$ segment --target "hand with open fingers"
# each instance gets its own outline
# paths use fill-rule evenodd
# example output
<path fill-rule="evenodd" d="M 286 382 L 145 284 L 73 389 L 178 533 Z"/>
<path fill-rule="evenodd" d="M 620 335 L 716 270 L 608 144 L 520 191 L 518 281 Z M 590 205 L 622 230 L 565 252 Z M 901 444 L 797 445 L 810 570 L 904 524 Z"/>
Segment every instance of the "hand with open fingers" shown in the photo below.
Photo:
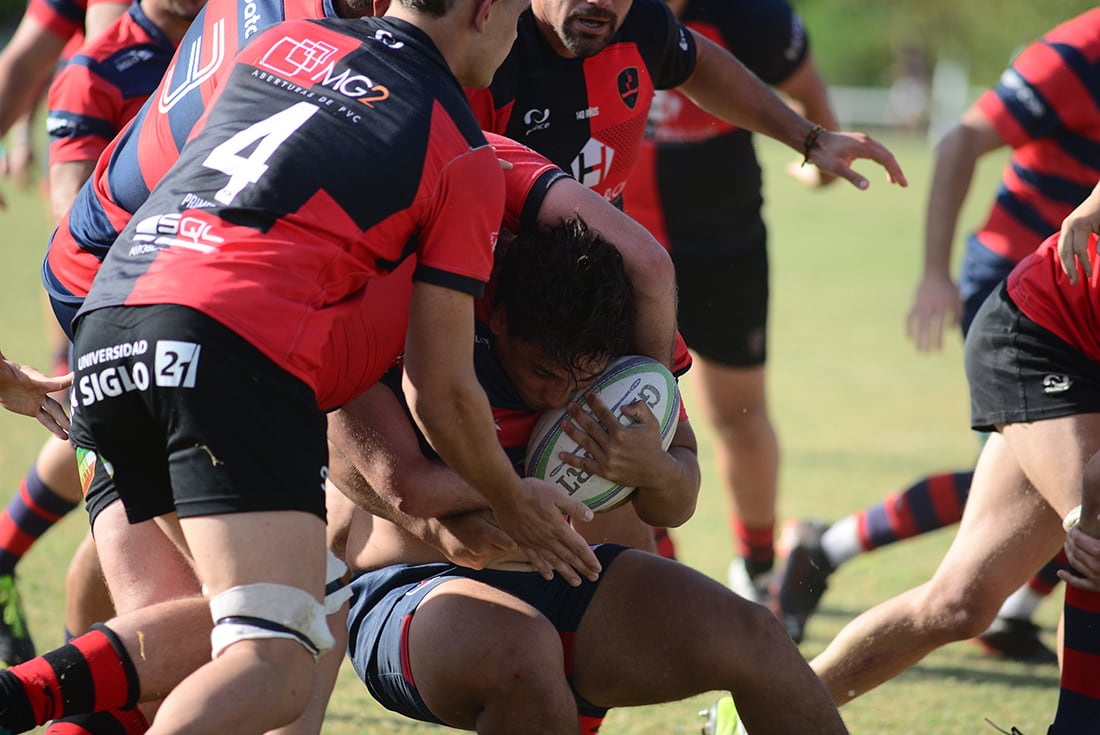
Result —
<path fill-rule="evenodd" d="M 515 542 L 499 528 L 491 510 L 478 510 L 439 518 L 425 518 L 431 538 L 426 540 L 445 555 L 449 561 L 457 565 L 474 569 L 483 569 L 501 556 L 515 549 Z"/>
<path fill-rule="evenodd" d="M 852 162 L 863 159 L 874 161 L 884 168 L 889 182 L 906 187 L 908 182 L 900 166 L 891 152 L 885 146 L 863 133 L 856 133 L 825 131 L 818 136 L 808 154 L 808 160 L 825 173 L 844 178 L 861 190 L 868 188 L 869 184 L 867 179 L 852 169 Z"/>
<path fill-rule="evenodd" d="M 64 389 L 73 383 L 71 374 L 57 378 L 49 378 L 34 368 L 8 361 L 0 354 L 0 406 L 10 411 L 35 418 L 55 435 L 63 439 L 68 439 L 69 419 L 62 405 L 48 395 Z"/>
<path fill-rule="evenodd" d="M 1077 588 L 1094 592 L 1100 592 L 1100 538 L 1089 535 L 1079 526 L 1074 526 L 1067 534 L 1064 547 L 1071 566 L 1070 570 L 1060 570 L 1057 576 L 1068 584 Z"/>
<path fill-rule="evenodd" d="M 948 277 L 928 274 L 922 279 L 918 287 L 906 321 L 906 333 L 921 353 L 942 350 L 944 330 L 958 325 L 962 310 L 962 299 L 957 285 Z"/>
<path fill-rule="evenodd" d="M 613 482 L 632 487 L 655 485 L 660 486 L 659 479 L 673 461 L 662 447 L 659 421 L 644 401 L 636 401 L 623 407 L 622 414 L 632 420 L 627 424 L 622 423 L 595 393 L 586 393 L 584 400 L 591 413 L 575 402 L 568 407 L 573 421 L 564 421 L 561 428 L 586 451 L 582 454 L 560 453 L 559 458 L 565 463 L 589 473 L 595 474 Z"/>
<path fill-rule="evenodd" d="M 570 526 L 565 516 L 569 515 L 585 521 L 592 519 L 592 512 L 584 503 L 569 496 L 551 483 L 533 477 L 521 479 L 523 492 L 507 504 L 494 505 L 493 511 L 500 527 L 526 555 L 531 564 L 547 580 L 552 579 L 555 570 L 572 586 L 580 586 L 583 577 L 594 582 L 602 569 L 592 550 L 584 539 Z"/>

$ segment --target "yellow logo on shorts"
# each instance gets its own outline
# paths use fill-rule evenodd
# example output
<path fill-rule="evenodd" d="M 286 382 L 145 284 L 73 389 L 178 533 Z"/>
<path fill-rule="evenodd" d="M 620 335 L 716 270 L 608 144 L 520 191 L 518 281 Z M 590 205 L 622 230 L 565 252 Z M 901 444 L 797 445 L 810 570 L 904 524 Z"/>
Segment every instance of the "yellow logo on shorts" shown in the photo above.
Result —
<path fill-rule="evenodd" d="M 78 464 L 78 471 L 82 495 L 86 496 L 92 482 L 97 457 L 96 453 L 85 448 L 77 447 L 76 453 Z"/>

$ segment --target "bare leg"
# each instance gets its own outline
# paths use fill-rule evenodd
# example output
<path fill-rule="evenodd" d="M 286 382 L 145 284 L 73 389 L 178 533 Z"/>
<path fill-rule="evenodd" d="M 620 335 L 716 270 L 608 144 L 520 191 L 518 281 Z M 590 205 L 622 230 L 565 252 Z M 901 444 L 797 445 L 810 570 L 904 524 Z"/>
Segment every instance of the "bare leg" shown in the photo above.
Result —
<path fill-rule="evenodd" d="M 755 735 L 802 733 L 838 734 L 847 732 L 833 702 L 777 619 L 767 609 L 742 599 L 711 579 L 681 564 L 652 555 L 626 550 L 607 569 L 577 633 L 574 655 L 574 676 L 579 693 L 595 705 L 608 707 L 642 705 L 678 700 L 714 689 L 732 692 L 747 730 Z"/>
<path fill-rule="evenodd" d="M 317 665 L 308 650 L 296 641 L 264 638 L 237 642 L 183 680 L 164 700 L 149 734 L 217 732 L 260 733 L 294 722 L 309 705 Z M 285 511 L 281 512 L 256 512 L 183 519 L 181 523 L 198 572 L 212 597 L 234 586 L 265 582 L 285 585 L 308 591 L 319 603 L 324 597 L 325 545 L 323 520 L 303 512 Z"/>
<path fill-rule="evenodd" d="M 94 541 L 88 533 L 74 554 L 66 575 L 65 624 L 67 632 L 74 636 L 88 631 L 92 624 L 106 621 L 114 616 L 114 609 L 101 569 Z"/>
<path fill-rule="evenodd" d="M 1080 438 L 1080 422 L 1072 418 L 1005 427 L 1005 433 L 991 435 L 979 458 L 968 502 L 955 540 L 930 582 L 878 605 L 852 621 L 812 663 L 838 703 L 844 703 L 904 671 L 933 650 L 949 642 L 973 637 L 985 630 L 1006 598 L 1057 552 L 1064 538 L 1059 515 L 1072 507 L 1079 492 L 1081 472 L 1091 449 Z M 1048 498 L 1042 495 L 1027 477 L 1036 477 Z M 1024 445 L 1022 461 L 1014 451 Z M 1047 448 L 1048 459 L 1042 459 L 1043 447 Z"/>
<path fill-rule="evenodd" d="M 412 620 L 409 635 L 411 668 L 421 694 L 431 711 L 453 726 L 488 735 L 506 735 L 533 730 L 550 735 L 574 735 L 579 732 L 576 704 L 563 674 L 562 644 L 557 632 L 540 613 L 511 595 L 473 580 L 453 580 L 439 585 L 421 601 Z"/>
<path fill-rule="evenodd" d="M 777 439 L 767 410 L 764 367 L 731 368 L 697 357 L 694 370 L 699 373 L 697 383 L 701 387 L 706 414 L 715 427 L 716 438 L 715 453 L 720 476 L 724 482 L 731 509 L 747 526 L 762 527 L 775 523 L 779 453 Z"/>

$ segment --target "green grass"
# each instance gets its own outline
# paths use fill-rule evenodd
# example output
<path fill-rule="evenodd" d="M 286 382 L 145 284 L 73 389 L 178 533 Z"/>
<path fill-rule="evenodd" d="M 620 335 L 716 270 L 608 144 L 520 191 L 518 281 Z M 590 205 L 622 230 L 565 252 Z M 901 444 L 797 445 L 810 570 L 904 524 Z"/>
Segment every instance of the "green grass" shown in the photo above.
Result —
<path fill-rule="evenodd" d="M 876 501 L 930 471 L 969 467 L 978 447 L 967 427 L 967 402 L 959 339 L 950 338 L 942 355 L 919 355 L 904 338 L 903 321 L 919 274 L 923 213 L 931 153 L 922 140 L 889 139 L 912 184 L 907 190 L 889 186 L 869 164 L 858 166 L 873 180 L 871 190 L 861 193 L 842 183 L 824 192 L 806 192 L 781 171 L 794 154 L 767 142 L 760 145 L 767 175 L 767 212 L 771 230 L 773 300 L 769 392 L 782 447 L 780 516 L 816 516 L 832 519 Z M 1053 669 L 990 661 L 973 644 L 959 643 L 937 651 L 907 673 L 842 709 L 853 734 L 927 732 L 949 735 L 991 732 L 983 717 L 1030 734 L 1046 732 L 1057 700 L 1057 675 Z M 35 196 L 15 193 L 7 187 L 11 208 L 0 216 L 5 232 L 5 260 L 0 275 L 0 348 L 17 359 L 43 365 L 46 361 L 37 270 L 47 231 L 43 207 Z M 855 613 L 928 578 L 953 535 L 949 529 L 853 560 L 835 575 L 821 611 L 810 623 L 802 651 L 812 657 Z M 87 521 L 76 512 L 33 549 L 20 567 L 22 588 L 40 650 L 60 643 L 63 571 Z M 713 473 L 709 427 L 697 418 L 705 483 L 697 515 L 675 534 L 683 561 L 721 580 L 731 555 L 725 501 Z M 351 670 L 346 668 L 332 700 L 326 735 L 439 732 L 377 708 Z M 612 712 L 602 732 L 637 735 L 698 732 L 696 712 L 713 698 L 705 694 L 687 702 Z M 0 414 L 0 498 L 8 498 L 46 435 L 35 423 Z M 994 189 L 1000 162 L 983 164 L 963 220 L 969 228 L 981 217 Z M 1051 600 L 1041 609 L 1040 620 L 1051 643 L 1061 602 Z M 687 407 L 700 417 L 689 383 L 685 388 Z"/>

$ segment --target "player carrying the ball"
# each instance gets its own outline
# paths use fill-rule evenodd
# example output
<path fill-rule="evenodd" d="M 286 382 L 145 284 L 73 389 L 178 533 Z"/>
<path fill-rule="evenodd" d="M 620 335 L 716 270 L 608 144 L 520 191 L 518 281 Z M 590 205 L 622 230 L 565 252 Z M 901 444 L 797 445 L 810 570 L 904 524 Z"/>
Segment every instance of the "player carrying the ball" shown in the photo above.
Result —
<path fill-rule="evenodd" d="M 349 620 L 349 655 L 372 695 L 386 707 L 416 719 L 484 733 L 595 733 L 608 708 L 674 701 L 710 690 L 731 690 L 739 699 L 745 724 L 753 733 L 846 733 L 835 707 L 777 619 L 763 607 L 749 603 L 700 573 L 656 555 L 609 543 L 593 547 L 604 569 L 598 580 L 572 587 L 559 577 L 547 582 L 511 550 L 482 497 L 434 457 L 402 406 L 398 375 L 344 408 L 342 420 L 353 424 L 331 433 L 331 480 L 375 515 L 356 509 L 348 538 L 346 558 L 358 572 Z M 520 462 L 533 424 L 543 410 L 571 405 L 577 423 L 569 433 L 592 454 L 584 468 L 614 481 L 639 486 L 628 502 L 599 517 L 628 514 L 654 525 L 679 525 L 692 514 L 700 483 L 695 437 L 683 412 L 669 451 L 661 450 L 659 422 L 640 402 L 623 410 L 637 421 L 624 427 L 593 393 L 584 396 L 596 419 L 584 414 L 574 397 L 627 349 L 633 314 L 631 287 L 618 252 L 576 217 L 547 232 L 532 231 L 497 245 L 493 278 L 477 309 L 476 371 L 492 404 L 502 445 Z M 431 503 L 437 516 L 428 519 L 408 512 Z M 679 369 L 689 360 L 681 345 Z M 594 529 L 577 526 L 590 539 Z"/>

